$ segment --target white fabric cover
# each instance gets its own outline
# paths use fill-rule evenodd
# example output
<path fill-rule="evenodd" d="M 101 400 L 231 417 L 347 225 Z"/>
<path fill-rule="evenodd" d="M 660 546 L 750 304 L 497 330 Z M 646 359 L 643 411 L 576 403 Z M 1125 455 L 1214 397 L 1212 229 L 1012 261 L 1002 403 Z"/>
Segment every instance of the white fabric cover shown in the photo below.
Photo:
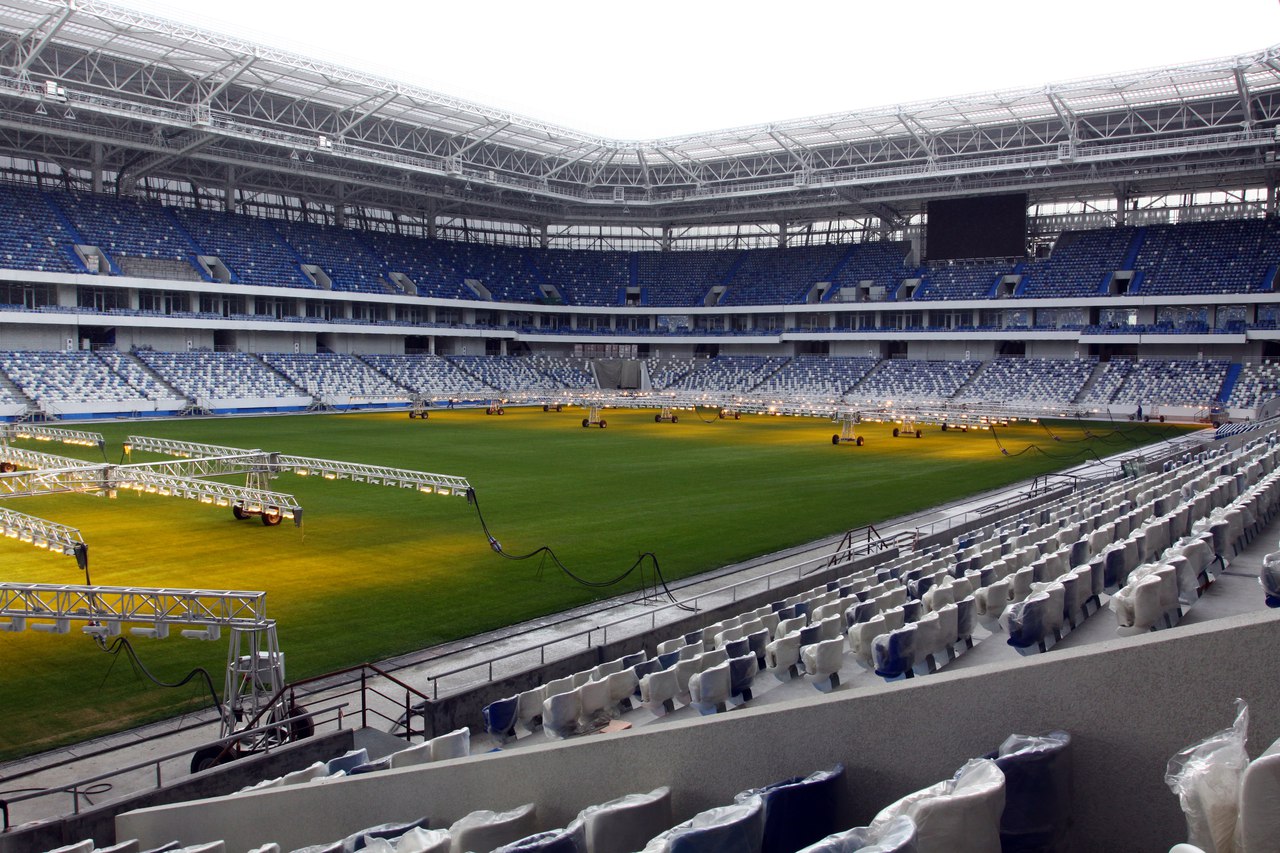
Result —
<path fill-rule="evenodd" d="M 545 686 L 541 686 L 520 693 L 517 698 L 517 722 L 527 730 L 531 730 L 533 718 L 542 716 L 543 710 L 543 703 L 546 697 Z"/>
<path fill-rule="evenodd" d="M 326 762 L 318 761 L 307 767 L 284 775 L 281 780 L 283 785 L 301 784 L 306 783 L 318 778 L 322 778 L 328 775 L 328 768 Z"/>
<path fill-rule="evenodd" d="M 800 650 L 800 635 L 798 630 L 782 636 L 766 646 L 766 657 L 768 669 L 776 674 L 798 663 Z"/>
<path fill-rule="evenodd" d="M 632 669 L 627 669 L 609 675 L 607 681 L 610 705 L 615 708 L 623 701 L 631 697 L 638 686 L 639 680 Z"/>
<path fill-rule="evenodd" d="M 727 660 L 698 674 L 691 679 L 689 685 L 692 703 L 702 710 L 727 702 L 731 685 L 730 666 Z"/>
<path fill-rule="evenodd" d="M 580 703 L 580 722 L 583 727 L 589 728 L 598 724 L 603 717 L 608 717 L 607 710 L 610 704 L 610 695 L 608 683 L 606 679 L 588 681 L 577 689 Z"/>
<path fill-rule="evenodd" d="M 905 815 L 915 822 L 917 830 L 917 846 L 919 853 L 1001 853 L 999 829 L 1004 806 L 1004 776 L 994 761 L 987 759 L 973 759 L 965 764 L 954 777 L 906 796 L 882 810 L 870 824 L 872 831 L 880 831 L 893 819 Z"/>

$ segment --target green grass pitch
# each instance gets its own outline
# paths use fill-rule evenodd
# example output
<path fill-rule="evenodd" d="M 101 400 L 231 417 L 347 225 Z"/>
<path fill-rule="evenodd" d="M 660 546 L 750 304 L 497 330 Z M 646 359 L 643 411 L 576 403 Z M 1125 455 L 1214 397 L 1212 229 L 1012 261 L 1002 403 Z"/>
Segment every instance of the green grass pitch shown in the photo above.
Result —
<path fill-rule="evenodd" d="M 1061 423 L 1000 428 L 1005 457 L 989 431 L 960 433 L 927 427 L 923 438 L 891 438 L 892 424 L 862 424 L 865 447 L 830 444 L 838 426 L 820 419 L 745 416 L 737 422 L 684 412 L 678 424 L 654 424 L 652 410 L 608 410 L 608 429 L 581 428 L 582 409 L 559 412 L 511 408 L 501 418 L 478 411 L 435 411 L 426 422 L 393 413 L 102 424 L 109 461 L 119 461 L 122 438 L 133 433 L 456 474 L 471 480 L 493 533 L 513 555 L 549 544 L 575 572 L 591 579 L 613 578 L 645 551 L 655 552 L 667 579 L 675 579 L 1041 474 L 1174 434 L 1180 427 L 1125 424 L 1122 429 Z M 274 486 L 297 496 L 305 511 L 302 529 L 235 520 L 228 509 L 124 491 L 114 501 L 82 494 L 5 500 L 10 508 L 81 528 L 88 545 L 94 584 L 266 591 L 292 680 L 437 644 L 625 592 L 626 586 L 597 590 L 580 586 L 547 564 L 506 561 L 491 551 L 472 508 L 464 498 L 286 474 Z M 161 689 L 83 635 L 53 636 L 28 632 L 0 635 L 4 703 L 0 703 L 0 758 L 11 758 L 182 712 L 209 702 L 203 686 Z M 175 682 L 197 665 L 208 669 L 220 691 L 227 644 L 134 639 L 140 658 L 157 678 Z M 10 582 L 84 583 L 73 560 L 6 541 L 0 578 Z M 22 441 L 22 446 L 93 459 L 98 450 Z"/>

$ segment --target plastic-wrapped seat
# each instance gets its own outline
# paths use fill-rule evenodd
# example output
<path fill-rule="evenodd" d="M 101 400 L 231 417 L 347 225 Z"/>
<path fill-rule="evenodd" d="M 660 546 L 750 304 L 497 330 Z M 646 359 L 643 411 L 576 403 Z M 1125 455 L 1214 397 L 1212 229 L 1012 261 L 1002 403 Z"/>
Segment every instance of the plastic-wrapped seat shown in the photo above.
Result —
<path fill-rule="evenodd" d="M 956 602 L 957 612 L 957 623 L 956 630 L 957 642 L 964 643 L 967 647 L 972 647 L 972 635 L 976 625 L 977 608 L 974 595 L 970 595 Z"/>
<path fill-rule="evenodd" d="M 494 849 L 491 853 L 586 853 L 587 849 L 583 827 L 577 824 L 564 828 L 541 832 Z"/>
<path fill-rule="evenodd" d="M 839 685 L 839 671 L 842 665 L 844 656 L 844 638 L 838 637 L 834 639 L 825 640 L 802 648 L 801 654 L 806 674 L 810 677 L 815 688 L 827 693 Z"/>
<path fill-rule="evenodd" d="M 1000 837 L 1003 853 L 1036 853 L 1040 851 L 1060 851 L 1066 849 L 1071 812 L 1071 737 L 1066 732 L 1054 731 L 1045 736 L 1010 735 L 990 757 L 1005 775 L 1005 803 L 1000 825 Z"/>
<path fill-rule="evenodd" d="M 735 796 L 735 802 L 741 803 L 759 799 L 764 803 L 764 830 L 761 845 L 762 853 L 790 853 L 828 836 L 839 828 L 839 802 L 844 774 L 843 764 L 837 764 L 834 768 L 780 781 L 758 789 L 747 790 Z"/>
<path fill-rule="evenodd" d="M 1264 557 L 1259 580 L 1264 592 L 1264 600 L 1267 607 L 1272 608 L 1280 607 L 1280 551 Z"/>
<path fill-rule="evenodd" d="M 397 838 L 395 842 L 395 853 L 450 853 L 451 847 L 451 838 L 447 829 L 428 829 L 421 827 L 415 827 Z"/>
<path fill-rule="evenodd" d="M 432 762 L 470 756 L 470 732 L 468 728 L 463 727 L 428 740 L 431 748 L 431 758 Z"/>
<path fill-rule="evenodd" d="M 730 694 L 731 678 L 729 660 L 723 662 L 696 674 L 689 682 L 689 691 L 692 705 L 703 715 L 724 711 Z"/>
<path fill-rule="evenodd" d="M 1240 781 L 1239 806 L 1236 840 L 1241 853 L 1258 853 L 1274 849 L 1280 836 L 1280 809 L 1276 808 L 1280 800 L 1280 740 L 1277 740 L 1245 769 Z"/>
<path fill-rule="evenodd" d="M 518 694 L 517 699 L 517 721 L 527 731 L 531 732 L 541 725 L 543 706 L 546 697 L 545 687 L 541 686 Z"/>
<path fill-rule="evenodd" d="M 548 696 L 543 705 L 543 727 L 548 736 L 564 738 L 577 733 L 578 722 L 581 711 L 579 694 L 573 690 Z"/>
<path fill-rule="evenodd" d="M 767 658 L 766 651 L 769 640 L 769 633 L 765 630 L 761 629 L 750 634 L 746 637 L 751 653 L 757 657 L 758 669 L 763 670 L 767 663 Z"/>
<path fill-rule="evenodd" d="M 651 839 L 641 853 L 760 853 L 764 828 L 764 802 L 757 797 L 730 805 L 707 810 Z"/>
<path fill-rule="evenodd" d="M 1020 650 L 1037 646 L 1044 642 L 1047 634 L 1048 611 L 1050 599 L 1048 594 L 1041 592 L 1029 595 L 1024 601 L 1014 603 L 1007 608 L 1002 620 L 1006 622 L 1006 629 L 1008 633 L 1008 644 Z"/>
<path fill-rule="evenodd" d="M 646 793 L 628 795 L 586 808 L 577 815 L 574 823 L 582 825 L 585 831 L 586 851 L 593 853 L 631 853 L 642 848 L 656 834 L 672 824 L 670 796 L 670 788 L 663 786 Z"/>
<path fill-rule="evenodd" d="M 883 615 L 877 615 L 868 621 L 855 624 L 850 628 L 847 637 L 850 650 L 853 652 L 858 663 L 869 668 L 873 665 L 873 643 L 876 637 L 882 634 L 888 633 Z"/>
<path fill-rule="evenodd" d="M 642 704 L 654 714 L 660 716 L 670 712 L 674 709 L 675 698 L 681 693 L 675 670 L 669 669 L 649 674 L 640 680 L 640 696 Z"/>
<path fill-rule="evenodd" d="M 800 635 L 797 631 L 782 636 L 767 645 L 766 650 L 767 667 L 779 680 L 785 680 L 796 675 L 796 667 L 799 661 L 800 647 Z"/>
<path fill-rule="evenodd" d="M 979 588 L 974 594 L 977 615 L 981 617 L 989 617 L 993 621 L 998 618 L 1008 604 L 1010 587 L 1010 581 L 1006 578 L 1001 578 L 987 586 Z"/>
<path fill-rule="evenodd" d="M 886 822 L 878 828 L 858 827 L 834 834 L 803 849 L 797 853 L 917 853 L 915 823 L 907 816 L 901 815 Z"/>
<path fill-rule="evenodd" d="M 900 815 L 910 817 L 917 826 L 917 848 L 920 853 L 997 853 L 1001 850 L 1000 823 L 1005 802 L 1004 775 L 993 761 L 986 759 L 973 759 L 960 768 L 955 777 L 908 795 L 883 809 L 870 824 L 873 830 L 881 828 Z"/>
<path fill-rule="evenodd" d="M 367 763 L 369 759 L 366 749 L 362 748 L 349 751 L 327 762 L 326 767 L 328 775 L 334 775 L 340 773 L 347 773 L 354 768 Z"/>
<path fill-rule="evenodd" d="M 469 853 L 469 851 L 492 850 L 501 846 L 527 837 L 536 831 L 535 805 L 531 803 L 503 812 L 480 810 L 470 813 L 452 824 L 449 830 L 451 838 L 451 853 Z"/>
<path fill-rule="evenodd" d="M 615 713 L 624 706 L 629 708 L 631 697 L 635 695 L 639 684 L 639 679 L 631 667 L 611 674 L 606 679 L 608 698 L 608 709 L 611 713 Z"/>
<path fill-rule="evenodd" d="M 485 731 L 492 735 L 501 742 L 505 742 L 515 737 L 516 733 L 515 727 L 518 718 L 519 696 L 515 696 L 498 700 L 487 705 L 482 708 L 482 716 L 484 723 Z"/>
<path fill-rule="evenodd" d="M 887 679 L 892 679 L 911 675 L 916 659 L 915 648 L 916 626 L 914 623 L 876 637 L 873 642 L 873 661 L 876 674 Z"/>
<path fill-rule="evenodd" d="M 389 756 L 389 765 L 392 769 L 425 764 L 432 761 L 431 748 L 431 740 L 397 751 Z"/>
<path fill-rule="evenodd" d="M 742 656 L 731 658 L 728 662 L 730 674 L 730 697 L 739 697 L 744 701 L 749 701 L 752 697 L 751 688 L 755 675 L 760 671 L 757 658 L 751 653 Z"/>

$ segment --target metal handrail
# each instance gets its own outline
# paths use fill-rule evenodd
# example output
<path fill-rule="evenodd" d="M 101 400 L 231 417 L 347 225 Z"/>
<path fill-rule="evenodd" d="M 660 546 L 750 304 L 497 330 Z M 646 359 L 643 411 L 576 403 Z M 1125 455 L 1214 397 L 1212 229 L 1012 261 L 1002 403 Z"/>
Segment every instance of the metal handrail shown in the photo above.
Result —
<path fill-rule="evenodd" d="M 73 799 L 72 814 L 80 814 L 80 800 L 84 793 L 80 790 L 102 781 L 151 766 L 155 767 L 155 788 L 163 787 L 162 762 L 188 757 L 192 751 L 189 747 L 77 780 L 65 785 L 46 788 L 0 799 L 0 831 L 10 830 L 10 805 L 57 794 L 70 793 Z M 322 715 L 337 711 L 336 721 L 340 729 L 343 721 L 342 709 L 347 708 L 347 703 L 339 703 L 314 711 L 310 711 L 255 729 L 244 730 L 223 738 L 204 744 L 201 748 L 220 745 L 228 747 L 246 738 L 269 734 L 302 719 L 313 720 Z M 6 778 L 5 782 L 48 769 L 40 768 L 36 770 Z M 271 739 L 264 737 L 265 752 L 271 752 Z M 136 741 L 129 746 L 136 746 Z"/>

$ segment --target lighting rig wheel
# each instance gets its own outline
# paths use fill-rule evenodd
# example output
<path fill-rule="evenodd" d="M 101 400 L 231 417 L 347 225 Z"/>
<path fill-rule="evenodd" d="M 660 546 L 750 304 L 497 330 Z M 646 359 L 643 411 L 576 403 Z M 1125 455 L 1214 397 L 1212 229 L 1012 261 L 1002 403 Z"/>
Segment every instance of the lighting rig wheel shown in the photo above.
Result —
<path fill-rule="evenodd" d="M 941 425 L 941 429 L 944 433 L 948 430 L 948 426 L 945 422 Z"/>
<path fill-rule="evenodd" d="M 238 520 L 244 520 L 250 517 L 250 515 L 244 511 L 239 505 L 233 505 L 232 510 L 233 516 Z"/>
<path fill-rule="evenodd" d="M 840 442 L 840 437 L 837 433 L 832 435 L 831 443 L 838 446 Z"/>
<path fill-rule="evenodd" d="M 16 467 L 14 463 L 9 461 L 0 462 L 0 472 L 6 473 L 10 473 L 14 472 Z"/>
<path fill-rule="evenodd" d="M 282 514 L 278 512 L 263 512 L 260 517 L 261 519 L 261 523 L 265 526 L 276 526 L 280 524 L 282 519 Z"/>
<path fill-rule="evenodd" d="M 542 409 L 545 412 L 549 412 L 550 408 L 548 404 L 543 404 Z"/>
<path fill-rule="evenodd" d="M 582 422 L 582 427 L 585 428 L 589 427 L 590 423 L 588 418 L 583 418 Z"/>
<path fill-rule="evenodd" d="M 190 772 L 197 773 L 214 767 L 221 763 L 219 759 L 223 752 L 223 746 L 206 746 L 196 751 L 191 758 Z M 231 759 L 232 755 L 228 753 L 227 760 Z"/>
<path fill-rule="evenodd" d="M 718 418 L 721 419 L 725 419 L 726 416 L 724 411 L 722 409 L 718 414 Z"/>
<path fill-rule="evenodd" d="M 678 423 L 678 416 L 673 414 L 671 418 L 671 421 L 673 424 Z"/>
<path fill-rule="evenodd" d="M 288 711 L 290 716 L 295 718 L 289 724 L 290 741 L 296 741 L 312 737 L 315 732 L 314 718 L 297 716 L 308 712 L 305 706 L 294 703 L 290 705 Z"/>
<path fill-rule="evenodd" d="M 607 422 L 603 419 L 599 421 L 599 425 L 601 429 L 603 429 L 607 427 Z"/>
<path fill-rule="evenodd" d="M 741 416 L 739 412 L 735 412 L 733 416 L 734 421 L 735 420 L 740 420 Z"/>
<path fill-rule="evenodd" d="M 660 423 L 661 421 L 661 415 L 656 413 L 654 419 L 655 423 Z"/>
<path fill-rule="evenodd" d="M 857 446 L 861 447 L 864 443 L 864 436 L 857 436 L 855 442 Z"/>
<path fill-rule="evenodd" d="M 894 427 L 893 431 L 892 432 L 893 437 L 899 437 L 900 433 L 900 431 L 898 427 Z"/>
<path fill-rule="evenodd" d="M 920 438 L 922 438 L 923 433 L 922 429 L 917 429 L 915 432 L 915 437 L 919 439 Z"/>
<path fill-rule="evenodd" d="M 563 405 L 561 404 L 556 404 L 554 408 L 556 412 L 561 412 L 563 409 Z"/>
<path fill-rule="evenodd" d="M 500 416 L 505 414 L 505 410 L 502 408 L 498 408 L 496 413 Z"/>

